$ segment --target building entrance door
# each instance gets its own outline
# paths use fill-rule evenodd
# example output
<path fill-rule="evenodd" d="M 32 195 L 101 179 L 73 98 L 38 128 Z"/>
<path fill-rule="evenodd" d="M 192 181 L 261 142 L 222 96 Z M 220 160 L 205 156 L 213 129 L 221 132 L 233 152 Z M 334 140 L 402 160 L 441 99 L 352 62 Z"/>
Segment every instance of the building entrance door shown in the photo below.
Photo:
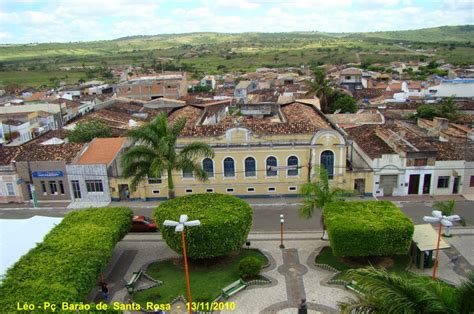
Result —
<path fill-rule="evenodd" d="M 418 194 L 419 188 L 420 179 L 420 175 L 418 174 L 416 175 L 410 175 L 409 184 L 408 194 Z"/>
<path fill-rule="evenodd" d="M 380 187 L 384 189 L 383 190 L 384 196 L 391 196 L 393 193 L 394 188 L 397 186 L 398 182 L 398 176 L 396 175 L 382 175 L 380 178 Z"/>
<path fill-rule="evenodd" d="M 423 194 L 430 194 L 431 180 L 431 174 L 426 174 L 424 175 L 423 184 Z"/>
<path fill-rule="evenodd" d="M 129 199 L 130 195 L 129 186 L 128 184 L 119 184 L 119 196 L 120 200 L 125 200 L 125 201 Z"/>
<path fill-rule="evenodd" d="M 357 194 L 361 195 L 365 193 L 365 179 L 355 179 L 354 184 L 354 190 L 355 190 Z"/>
<path fill-rule="evenodd" d="M 454 194 L 458 194 L 459 190 L 459 176 L 455 176 L 457 177 L 454 177 L 453 189 L 452 193 Z"/>

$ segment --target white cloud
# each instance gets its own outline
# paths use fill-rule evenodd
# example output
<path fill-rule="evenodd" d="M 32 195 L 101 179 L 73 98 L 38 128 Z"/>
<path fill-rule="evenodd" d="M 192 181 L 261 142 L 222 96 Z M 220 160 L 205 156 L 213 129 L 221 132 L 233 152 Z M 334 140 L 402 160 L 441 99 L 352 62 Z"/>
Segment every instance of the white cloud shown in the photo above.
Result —
<path fill-rule="evenodd" d="M 330 32 L 376 31 L 383 30 L 408 29 L 457 24 L 472 24 L 472 1 L 459 0 L 437 1 L 429 8 L 417 6 L 415 1 L 409 0 L 242 0 L 201 0 L 200 5 L 196 7 L 183 6 L 173 10 L 165 9 L 164 0 L 151 1 L 147 0 L 79 0 L 60 1 L 56 0 L 43 6 L 42 10 L 27 9 L 21 12 L 0 12 L 0 42 L 18 42 L 69 41 L 110 39 L 131 35 L 209 31 L 222 32 L 242 32 L 259 31 L 266 32 L 303 31 L 314 30 Z M 180 0 L 185 3 L 191 0 Z"/>

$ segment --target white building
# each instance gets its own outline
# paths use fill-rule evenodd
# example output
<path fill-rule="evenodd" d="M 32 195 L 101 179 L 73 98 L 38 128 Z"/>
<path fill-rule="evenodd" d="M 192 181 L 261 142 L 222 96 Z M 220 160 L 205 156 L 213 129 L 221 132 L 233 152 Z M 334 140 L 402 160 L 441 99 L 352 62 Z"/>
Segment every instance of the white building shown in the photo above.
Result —
<path fill-rule="evenodd" d="M 474 98 L 474 79 L 455 79 L 451 80 L 444 80 L 438 85 L 433 86 L 429 87 L 423 91 L 427 97 L 438 98 L 442 98 L 449 97 L 453 96 L 457 98 Z"/>

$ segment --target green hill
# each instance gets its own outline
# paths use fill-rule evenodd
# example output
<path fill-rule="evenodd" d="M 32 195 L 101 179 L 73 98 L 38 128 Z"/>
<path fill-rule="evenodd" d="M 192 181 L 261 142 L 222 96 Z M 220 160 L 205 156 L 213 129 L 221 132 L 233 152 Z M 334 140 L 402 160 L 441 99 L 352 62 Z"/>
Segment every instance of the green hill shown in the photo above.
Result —
<path fill-rule="evenodd" d="M 298 67 L 303 64 L 309 65 L 359 63 L 369 64 L 378 63 L 384 64 L 394 61 L 428 61 L 441 59 L 454 64 L 474 64 L 474 25 L 448 26 L 418 30 L 363 33 L 339 33 L 335 34 L 315 32 L 261 33 L 202 33 L 168 34 L 149 36 L 132 36 L 105 41 L 11 45 L 0 45 L 0 85 L 16 84 L 38 86 L 43 85 L 54 86 L 61 81 L 73 83 L 98 77 L 110 66 L 123 66 L 132 65 L 161 70 L 162 57 L 167 59 L 164 70 L 183 70 L 190 73 L 190 78 L 199 78 L 206 74 L 216 74 L 234 71 L 252 71 L 260 67 Z"/>
<path fill-rule="evenodd" d="M 464 25 L 462 26 L 446 26 L 413 30 L 395 31 L 360 33 L 353 34 L 366 38 L 377 38 L 391 40 L 422 42 L 428 42 L 432 43 L 439 42 L 474 42 L 474 25 Z"/>

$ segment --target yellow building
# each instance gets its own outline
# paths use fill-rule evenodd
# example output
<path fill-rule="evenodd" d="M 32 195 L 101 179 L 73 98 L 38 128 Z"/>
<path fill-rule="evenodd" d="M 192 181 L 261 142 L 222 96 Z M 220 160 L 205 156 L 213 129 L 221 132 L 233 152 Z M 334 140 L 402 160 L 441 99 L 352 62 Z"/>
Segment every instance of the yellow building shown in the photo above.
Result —
<path fill-rule="evenodd" d="M 214 159 L 200 159 L 203 169 L 208 172 L 209 180 L 204 182 L 195 179 L 192 173 L 174 172 L 175 191 L 176 196 L 198 193 L 219 193 L 230 194 L 242 197 L 262 197 L 298 195 L 300 186 L 315 176 L 316 169 L 322 165 L 327 168 L 332 184 L 342 188 L 353 190 L 356 182 L 359 193 L 372 193 L 366 188 L 372 186 L 372 176 L 370 172 L 356 173 L 348 171 L 346 165 L 346 140 L 330 121 L 324 116 L 313 101 L 303 100 L 282 105 L 270 104 L 245 105 L 238 108 L 231 108 L 229 102 L 222 102 L 206 105 L 187 105 L 168 114 L 170 123 L 181 117 L 187 118 L 187 123 L 178 141 L 178 147 L 194 142 L 204 142 L 211 146 L 215 153 Z M 130 199 L 144 199 L 149 200 L 167 198 L 167 178 L 155 178 L 142 183 L 138 189 L 130 195 Z M 124 199 L 128 183 L 127 179 L 111 178 L 112 199 Z"/>

